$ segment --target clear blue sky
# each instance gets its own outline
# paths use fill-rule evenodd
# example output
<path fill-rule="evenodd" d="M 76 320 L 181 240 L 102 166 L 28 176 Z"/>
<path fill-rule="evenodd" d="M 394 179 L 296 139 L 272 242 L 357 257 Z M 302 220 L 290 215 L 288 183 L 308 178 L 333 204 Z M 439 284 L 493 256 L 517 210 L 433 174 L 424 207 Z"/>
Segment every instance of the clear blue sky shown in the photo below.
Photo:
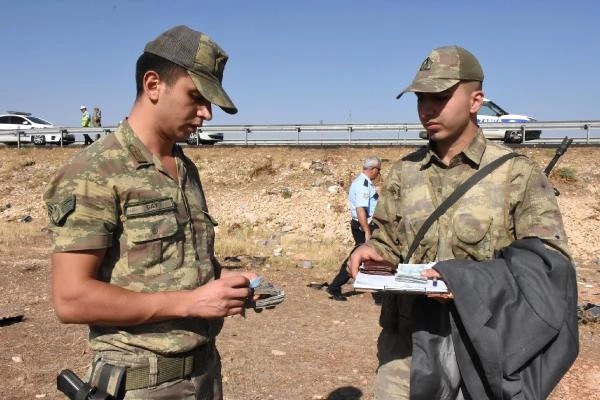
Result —
<path fill-rule="evenodd" d="M 224 86 L 240 110 L 236 116 L 229 116 L 216 107 L 212 124 L 357 123 L 417 122 L 415 98 L 412 94 L 395 101 L 396 94 L 410 82 L 420 64 L 432 48 L 450 44 L 458 44 L 472 51 L 480 60 L 486 76 L 484 84 L 486 95 L 512 112 L 527 114 L 542 120 L 600 119 L 600 23 L 600 2 L 595 0 L 567 1 L 418 1 L 402 0 L 203 1 L 199 0 L 143 1 L 99 1 L 21 0 L 2 4 L 3 14 L 0 34 L 3 50 L 0 65 L 0 112 L 11 110 L 29 111 L 62 126 L 77 126 L 80 118 L 79 105 L 98 106 L 103 110 L 103 125 L 114 125 L 128 113 L 134 100 L 134 65 L 146 42 L 172 26 L 184 24 L 208 34 L 230 54 L 225 72 Z"/>

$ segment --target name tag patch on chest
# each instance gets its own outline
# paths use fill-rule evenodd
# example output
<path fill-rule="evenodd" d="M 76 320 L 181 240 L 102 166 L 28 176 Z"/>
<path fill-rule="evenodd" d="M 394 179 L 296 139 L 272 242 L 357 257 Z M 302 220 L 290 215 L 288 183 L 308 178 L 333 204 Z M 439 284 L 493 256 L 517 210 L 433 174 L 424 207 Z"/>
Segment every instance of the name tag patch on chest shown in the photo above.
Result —
<path fill-rule="evenodd" d="M 125 216 L 128 218 L 132 218 L 151 215 L 160 214 L 166 212 L 175 210 L 176 208 L 175 204 L 172 198 L 160 198 L 125 205 Z"/>

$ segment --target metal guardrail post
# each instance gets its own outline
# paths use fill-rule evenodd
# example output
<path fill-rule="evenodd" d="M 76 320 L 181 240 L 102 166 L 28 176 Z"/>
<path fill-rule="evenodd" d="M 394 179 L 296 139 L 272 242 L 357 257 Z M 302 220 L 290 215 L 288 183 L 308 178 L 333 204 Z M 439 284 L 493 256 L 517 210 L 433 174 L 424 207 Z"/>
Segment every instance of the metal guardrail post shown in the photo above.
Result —
<path fill-rule="evenodd" d="M 349 126 L 348 129 L 348 143 L 351 144 L 352 142 L 352 133 L 353 129 L 352 126 Z"/>
<path fill-rule="evenodd" d="M 586 131 L 586 144 L 589 144 L 590 140 L 589 127 L 589 123 L 588 125 L 587 123 L 583 125 L 583 129 L 587 130 Z"/>
<path fill-rule="evenodd" d="M 250 129 L 249 128 L 245 128 L 245 146 L 248 146 L 248 134 L 250 133 Z"/>
<path fill-rule="evenodd" d="M 21 147 L 21 131 L 17 129 L 16 133 L 17 137 L 17 148 L 20 149 Z"/>
<path fill-rule="evenodd" d="M 296 145 L 299 145 L 300 143 L 300 135 L 301 129 L 300 127 L 296 127 L 297 135 L 296 141 Z"/>

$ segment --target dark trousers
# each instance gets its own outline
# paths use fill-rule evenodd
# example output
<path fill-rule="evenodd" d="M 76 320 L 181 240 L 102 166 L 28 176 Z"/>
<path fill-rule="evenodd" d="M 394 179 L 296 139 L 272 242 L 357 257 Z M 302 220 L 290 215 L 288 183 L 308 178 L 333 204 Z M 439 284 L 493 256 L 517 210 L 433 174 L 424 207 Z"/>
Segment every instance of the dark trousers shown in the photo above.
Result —
<path fill-rule="evenodd" d="M 346 258 L 342 263 L 340 269 L 338 273 L 328 287 L 329 293 L 334 294 L 341 294 L 341 286 L 347 283 L 350 279 L 350 275 L 347 270 L 347 262 L 349 258 Z M 365 233 L 360 227 L 360 224 L 355 220 L 351 220 L 351 231 L 353 238 L 355 242 L 355 247 L 366 242 Z M 373 232 L 376 227 L 376 224 L 369 224 L 370 233 L 374 233 Z"/>
<path fill-rule="evenodd" d="M 84 138 L 84 145 L 87 145 L 92 143 L 95 141 L 87 134 L 83 134 Z"/>

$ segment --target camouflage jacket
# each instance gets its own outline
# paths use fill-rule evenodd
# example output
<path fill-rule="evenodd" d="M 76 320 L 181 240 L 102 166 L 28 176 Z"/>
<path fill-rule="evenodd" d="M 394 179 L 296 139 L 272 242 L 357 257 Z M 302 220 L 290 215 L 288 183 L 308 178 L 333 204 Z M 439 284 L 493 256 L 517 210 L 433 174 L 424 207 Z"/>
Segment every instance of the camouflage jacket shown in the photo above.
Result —
<path fill-rule="evenodd" d="M 561 214 L 550 184 L 535 162 L 522 155 L 508 161 L 473 187 L 430 227 L 410 261 L 418 263 L 451 259 L 490 260 L 496 251 L 518 239 L 529 237 L 538 237 L 548 245 L 568 255 L 567 239 L 564 230 Z M 374 220 L 380 228 L 369 243 L 387 260 L 395 264 L 409 261 L 404 259 L 417 231 L 425 220 L 445 198 L 449 196 L 459 185 L 483 166 L 511 151 L 507 147 L 486 140 L 480 131 L 468 147 L 452 159 L 448 167 L 444 166 L 430 147 L 424 147 L 394 163 L 383 185 Z"/>
<path fill-rule="evenodd" d="M 179 183 L 170 177 L 161 164 L 135 135 L 128 123 L 124 122 L 114 135 L 106 136 L 81 152 L 70 162 L 60 169 L 49 184 L 44 196 L 50 220 L 49 227 L 53 240 L 52 252 L 61 252 L 107 248 L 106 254 L 99 269 L 98 279 L 133 291 L 150 292 L 195 289 L 219 275 L 219 267 L 214 257 L 214 222 L 209 214 L 197 169 L 193 162 L 185 156 L 179 146 L 174 147 Z M 190 350 L 215 337 L 222 326 L 222 320 L 177 319 L 128 327 L 112 327 L 90 326 L 90 346 L 96 350 L 120 350 L 136 352 L 177 353 Z"/>
<path fill-rule="evenodd" d="M 368 244 L 372 246 L 388 261 L 394 264 L 401 262 L 421 263 L 454 259 L 485 261 L 493 259 L 498 251 L 518 239 L 529 237 L 539 237 L 547 246 L 559 250 L 568 257 L 567 238 L 564 229 L 561 215 L 552 187 L 535 162 L 524 156 L 518 156 L 506 162 L 474 186 L 429 228 L 410 260 L 403 259 L 415 236 L 423 223 L 441 202 L 478 169 L 510 151 L 507 147 L 487 141 L 480 130 L 478 134 L 467 148 L 452 159 L 448 168 L 441 162 L 430 147 L 424 147 L 394 163 L 383 185 L 373 220 L 379 227 Z M 410 316 L 411 296 L 393 296 L 383 303 L 381 321 L 383 328 L 398 330 L 398 313 L 406 318 Z"/>

